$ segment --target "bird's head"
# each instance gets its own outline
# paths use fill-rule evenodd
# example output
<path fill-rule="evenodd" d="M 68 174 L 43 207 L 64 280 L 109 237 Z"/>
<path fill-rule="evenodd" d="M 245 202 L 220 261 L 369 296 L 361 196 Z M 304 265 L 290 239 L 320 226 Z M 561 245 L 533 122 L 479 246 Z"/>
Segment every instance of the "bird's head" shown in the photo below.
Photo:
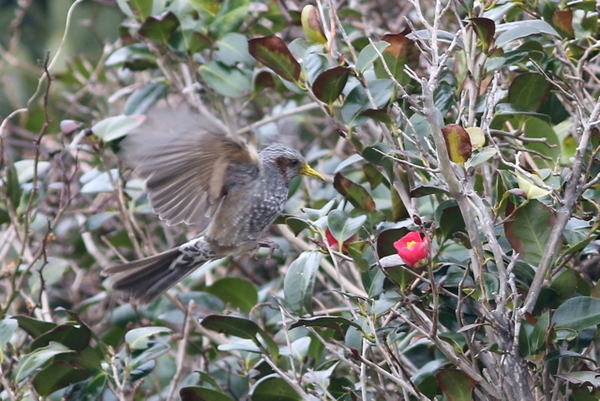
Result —
<path fill-rule="evenodd" d="M 309 166 L 304 157 L 297 151 L 287 146 L 280 144 L 272 144 L 263 150 L 260 154 L 260 156 L 264 163 L 271 163 L 281 171 L 287 182 L 291 181 L 295 177 L 299 175 L 303 175 L 324 180 L 323 176 L 315 170 Z"/>

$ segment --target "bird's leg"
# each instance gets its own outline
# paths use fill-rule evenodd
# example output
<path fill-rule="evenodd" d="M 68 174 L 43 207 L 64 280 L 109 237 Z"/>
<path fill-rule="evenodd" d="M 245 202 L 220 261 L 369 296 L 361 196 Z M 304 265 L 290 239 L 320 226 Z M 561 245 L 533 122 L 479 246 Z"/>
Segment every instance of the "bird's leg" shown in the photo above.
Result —
<path fill-rule="evenodd" d="M 269 254 L 270 259 L 272 257 L 275 250 L 282 250 L 281 246 L 278 245 L 278 244 L 271 240 L 267 239 L 261 239 L 259 240 L 254 240 L 244 241 L 240 244 L 245 245 L 252 245 L 252 251 L 254 252 L 258 250 L 258 248 L 263 247 L 269 248 L 270 251 Z"/>

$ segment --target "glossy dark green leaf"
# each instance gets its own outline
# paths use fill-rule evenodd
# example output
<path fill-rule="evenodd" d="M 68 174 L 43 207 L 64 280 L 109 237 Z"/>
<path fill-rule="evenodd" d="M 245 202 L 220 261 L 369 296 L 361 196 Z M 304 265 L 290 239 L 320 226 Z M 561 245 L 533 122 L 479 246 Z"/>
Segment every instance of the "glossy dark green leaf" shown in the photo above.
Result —
<path fill-rule="evenodd" d="M 234 66 L 240 63 L 251 66 L 256 62 L 255 60 L 248 51 L 248 41 L 246 36 L 236 32 L 230 32 L 217 40 L 216 42 L 217 50 L 213 53 L 216 59 L 226 65 L 230 66 Z"/>
<path fill-rule="evenodd" d="M 362 331 L 362 328 L 356 323 L 346 318 L 338 316 L 320 316 L 322 317 L 307 318 L 301 319 L 296 322 L 290 326 L 290 329 L 301 327 L 314 327 L 329 328 L 335 330 L 339 334 L 343 336 L 349 326 L 354 326 L 357 330 Z"/>
<path fill-rule="evenodd" d="M 546 245 L 549 239 L 550 233 L 556 218 L 551 210 L 539 201 L 531 200 L 524 206 L 520 208 L 512 214 L 512 218 L 503 224 L 507 240 L 515 250 L 524 260 L 533 265 L 537 266 L 546 250 Z M 511 213 L 512 209 L 507 208 L 507 213 Z"/>
<path fill-rule="evenodd" d="M 551 322 L 558 329 L 569 329 L 579 331 L 600 324 L 600 299 L 582 296 L 579 296 L 566 301 L 557 308 L 552 317 Z"/>
<path fill-rule="evenodd" d="M 255 323 L 249 320 L 232 316 L 216 315 L 209 315 L 200 322 L 203 327 L 216 332 L 223 333 L 237 337 L 252 340 L 258 346 L 265 346 L 272 358 L 277 358 L 279 353 L 277 345 L 270 336 Z"/>
<path fill-rule="evenodd" d="M 465 223 L 462 215 L 456 201 L 453 199 L 444 201 L 436 208 L 434 216 L 437 223 L 445 239 L 451 238 L 454 233 L 458 231 L 465 231 Z"/>
<path fill-rule="evenodd" d="M 284 279 L 284 283 L 283 290 L 286 302 L 292 311 L 301 316 L 305 309 L 308 313 L 312 313 L 313 293 L 315 283 L 320 262 L 323 256 L 321 252 L 304 252 L 295 260 L 291 263 Z"/>
<path fill-rule="evenodd" d="M 252 390 L 251 401 L 302 401 L 302 397 L 285 381 L 281 378 L 276 376 L 269 376 L 259 380 Z"/>
<path fill-rule="evenodd" d="M 258 302 L 258 293 L 253 284 L 246 280 L 239 278 L 227 277 L 218 280 L 210 286 L 206 288 L 206 292 L 210 293 L 220 298 L 224 302 L 231 306 L 229 307 L 238 308 L 244 312 L 249 312 Z"/>
<path fill-rule="evenodd" d="M 8 165 L 6 171 L 6 195 L 10 200 L 11 206 L 13 210 L 17 210 L 20 204 L 22 194 L 22 190 L 19 181 L 17 171 L 14 164 L 12 160 L 8 159 Z M 7 220 L 10 221 L 10 219 Z"/>
<path fill-rule="evenodd" d="M 197 31 L 184 31 L 183 36 L 185 43 L 186 49 L 192 54 L 200 52 L 211 47 L 212 45 L 212 41 L 209 37 L 202 33 Z"/>
<path fill-rule="evenodd" d="M 286 45 L 283 40 L 276 36 L 268 36 L 264 37 L 256 38 L 248 40 L 249 53 L 260 62 L 271 69 L 282 78 L 288 81 L 298 83 L 300 77 L 301 69 L 300 65 L 293 56 Z"/>
<path fill-rule="evenodd" d="M 139 71 L 157 67 L 156 57 L 150 50 L 146 44 L 141 43 L 122 47 L 116 50 L 110 55 L 106 61 L 106 66 L 122 66 L 134 71 Z"/>
<path fill-rule="evenodd" d="M 153 0 L 124 0 L 132 14 L 142 21 L 145 21 L 147 17 L 151 15 L 153 8 Z"/>
<path fill-rule="evenodd" d="M 80 351 L 87 347 L 91 339 L 91 331 L 86 325 L 61 324 L 37 337 L 31 344 L 30 351 L 47 346 L 51 342 L 56 342 L 66 346 L 70 349 L 76 351 Z"/>
<path fill-rule="evenodd" d="M 296 236 L 301 232 L 306 229 L 310 229 L 313 227 L 305 220 L 300 218 L 294 217 L 286 217 L 288 218 L 284 218 L 284 223 L 293 231 Z M 281 224 L 276 221 L 275 225 L 276 224 Z"/>
<path fill-rule="evenodd" d="M 36 349 L 36 350 L 23 356 L 19 361 L 18 365 L 15 371 L 15 381 L 18 383 L 25 379 L 37 369 L 42 367 L 52 358 L 57 355 L 69 353 L 74 353 L 74 351 L 59 343 L 51 342 L 48 346 Z"/>
<path fill-rule="evenodd" d="M 495 30 L 495 22 L 488 18 L 475 17 L 477 18 L 470 18 L 469 21 L 475 29 L 483 52 L 487 52 L 493 44 L 494 40 Z"/>
<path fill-rule="evenodd" d="M 128 116 L 145 114 L 161 99 L 165 96 L 170 86 L 165 81 L 153 81 L 146 84 L 146 85 L 132 93 L 125 103 L 124 114 Z"/>
<path fill-rule="evenodd" d="M 567 358 L 582 359 L 597 365 L 596 360 L 592 359 L 574 351 L 563 349 L 554 349 L 547 354 L 544 358 L 544 362 L 548 362 L 562 358 Z"/>
<path fill-rule="evenodd" d="M 356 207 L 367 212 L 372 212 L 376 211 L 376 206 L 373 199 L 366 190 L 360 185 L 355 183 L 341 174 L 340 172 L 334 175 L 334 188 Z"/>
<path fill-rule="evenodd" d="M 88 371 L 77 367 L 65 361 L 57 361 L 38 372 L 33 379 L 33 385 L 37 393 L 45 397 L 60 389 L 64 388 L 72 384 L 86 380 L 91 375 Z"/>
<path fill-rule="evenodd" d="M 386 41 L 381 41 L 373 44 L 369 44 L 362 49 L 359 54 L 357 60 L 355 67 L 357 71 L 362 73 L 372 65 L 374 61 L 378 59 L 379 57 L 378 53 L 382 53 L 386 48 L 390 46 L 390 43 Z"/>
<path fill-rule="evenodd" d="M 462 371 L 452 368 L 439 370 L 435 376 L 438 381 L 440 387 L 448 399 L 450 401 L 471 401 L 473 398 L 473 392 L 476 385 L 475 381 Z"/>
<path fill-rule="evenodd" d="M 146 121 L 146 116 L 140 115 L 119 115 L 115 116 L 109 117 L 94 124 L 91 129 L 94 134 L 105 142 L 109 142 L 121 138 L 129 133 L 129 132 L 138 127 Z"/>
<path fill-rule="evenodd" d="M 393 149 L 387 144 L 379 142 L 369 146 L 365 147 L 362 152 L 363 158 L 373 164 L 383 167 L 388 176 L 390 180 L 394 179 L 394 172 L 393 170 L 394 162 L 388 155 Z"/>
<path fill-rule="evenodd" d="M 228 1 L 222 2 L 222 5 L 211 23 L 209 27 L 210 31 L 217 37 L 221 37 L 228 33 L 237 31 L 243 23 L 245 18 L 247 17 L 250 6 L 250 0 L 230 0 Z"/>
<path fill-rule="evenodd" d="M 540 316 L 532 331 L 529 341 L 533 350 L 537 351 L 545 348 L 547 339 L 550 320 L 550 316 L 549 312 L 546 312 Z"/>
<path fill-rule="evenodd" d="M 390 229 L 380 232 L 376 240 L 377 254 L 380 258 L 391 255 L 396 255 L 398 251 L 394 248 L 393 243 L 397 241 L 410 231 L 406 228 L 393 228 L 395 229 Z"/>
<path fill-rule="evenodd" d="M 447 191 L 441 188 L 433 186 L 422 185 L 416 187 L 411 190 L 410 195 L 412 197 L 423 197 L 433 195 L 442 195 L 447 194 Z"/>
<path fill-rule="evenodd" d="M 151 16 L 146 19 L 141 26 L 138 32 L 139 34 L 147 39 L 166 44 L 173 33 L 179 26 L 179 21 L 175 15 L 169 11 L 167 11 L 158 16 Z"/>
<path fill-rule="evenodd" d="M 219 11 L 222 3 L 212 0 L 188 0 L 192 5 L 198 9 L 212 16 L 216 16 Z"/>
<path fill-rule="evenodd" d="M 543 20 L 524 20 L 503 24 L 502 28 L 502 32 L 496 39 L 497 46 L 503 46 L 515 40 L 535 35 L 547 34 L 556 37 L 560 36 L 552 26 Z"/>
<path fill-rule="evenodd" d="M 149 337 L 165 333 L 169 333 L 172 331 L 169 328 L 160 326 L 149 326 L 133 329 L 127 332 L 125 336 L 125 340 L 133 350 L 142 350 L 148 348 L 150 345 L 150 341 Z"/>
<path fill-rule="evenodd" d="M 347 214 L 340 210 L 333 210 L 328 215 L 328 227 L 335 238 L 341 243 L 343 243 L 349 239 L 359 231 L 367 219 L 367 215 L 362 215 L 355 217 L 349 217 Z"/>
<path fill-rule="evenodd" d="M 14 319 L 18 321 L 19 327 L 29 334 L 31 337 L 36 338 L 58 326 L 54 323 L 38 320 L 32 318 L 27 316 L 15 316 Z"/>
<path fill-rule="evenodd" d="M 246 72 L 234 67 L 229 67 L 217 61 L 211 61 L 199 67 L 199 74 L 210 88 L 222 95 L 227 97 L 238 98 L 250 93 L 251 85 L 251 76 Z"/>
<path fill-rule="evenodd" d="M 525 60 L 531 60 L 540 63 L 545 54 L 542 44 L 536 41 L 527 41 L 514 50 L 503 52 L 505 51 L 497 51 L 492 54 L 485 64 L 486 70 L 491 71 L 495 71 L 503 67 L 506 67 L 514 65 Z"/>
<path fill-rule="evenodd" d="M 332 104 L 337 100 L 345 86 L 350 73 L 350 69 L 342 66 L 336 66 L 321 73 L 315 80 L 312 86 L 313 92 L 318 99 L 327 104 L 331 111 Z"/>
<path fill-rule="evenodd" d="M 542 105 L 548 97 L 551 85 L 543 75 L 536 73 L 523 73 L 518 76 L 511 82 L 508 93 L 508 102 L 518 107 L 533 111 L 537 111 Z"/>
<path fill-rule="evenodd" d="M 233 401 L 233 399 L 227 395 L 222 392 L 212 389 L 204 387 L 196 386 L 188 386 L 180 389 L 179 394 L 181 398 L 181 401 Z"/>

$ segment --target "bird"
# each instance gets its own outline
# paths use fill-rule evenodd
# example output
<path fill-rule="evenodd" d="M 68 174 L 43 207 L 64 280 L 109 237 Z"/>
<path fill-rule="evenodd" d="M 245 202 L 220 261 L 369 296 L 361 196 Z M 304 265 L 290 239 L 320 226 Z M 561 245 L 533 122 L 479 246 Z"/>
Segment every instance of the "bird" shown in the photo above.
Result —
<path fill-rule="evenodd" d="M 275 143 L 268 146 L 258 153 L 255 148 L 240 137 L 232 134 L 217 120 L 175 112 L 170 114 L 158 113 L 139 129 L 129 134 L 123 142 L 123 160 L 145 178 L 149 204 L 158 217 L 169 225 L 184 223 L 197 229 L 198 235 L 179 246 L 146 258 L 105 268 L 101 274 L 109 276 L 112 289 L 137 303 L 144 304 L 151 302 L 196 269 L 209 261 L 255 251 L 258 247 L 272 245 L 263 235 L 283 210 L 287 200 L 290 181 L 297 176 L 302 175 L 324 180 L 323 176 L 309 165 L 300 152 L 286 145 Z"/>

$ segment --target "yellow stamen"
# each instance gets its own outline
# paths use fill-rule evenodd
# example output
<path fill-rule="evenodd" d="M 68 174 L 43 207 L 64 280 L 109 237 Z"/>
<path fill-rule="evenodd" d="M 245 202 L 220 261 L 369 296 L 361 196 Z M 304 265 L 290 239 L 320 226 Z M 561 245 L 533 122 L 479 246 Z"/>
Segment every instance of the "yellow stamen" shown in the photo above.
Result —
<path fill-rule="evenodd" d="M 408 241 L 406 244 L 407 249 L 409 249 L 409 250 L 418 242 L 414 241 Z"/>

